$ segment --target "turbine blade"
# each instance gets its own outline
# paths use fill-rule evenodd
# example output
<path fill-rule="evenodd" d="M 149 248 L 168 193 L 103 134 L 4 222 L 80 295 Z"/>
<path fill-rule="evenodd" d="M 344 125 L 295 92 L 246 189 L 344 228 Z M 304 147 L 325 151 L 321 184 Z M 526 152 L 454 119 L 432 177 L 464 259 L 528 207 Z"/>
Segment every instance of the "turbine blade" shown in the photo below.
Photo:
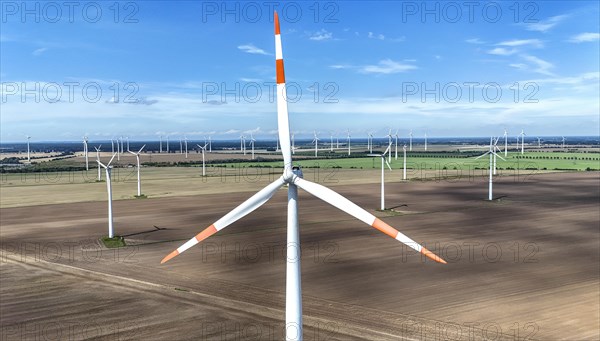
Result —
<path fill-rule="evenodd" d="M 388 160 L 384 158 L 385 163 L 389 169 L 391 172 L 392 170 L 392 169 L 388 161 L 386 161 Z"/>
<path fill-rule="evenodd" d="M 269 200 L 278 189 L 285 183 L 282 177 L 278 179 L 261 190 L 211 225 L 169 254 L 162 259 L 161 264 L 164 263 L 217 232 L 252 212 Z"/>
<path fill-rule="evenodd" d="M 280 146 L 284 161 L 284 169 L 292 167 L 291 150 L 290 136 L 289 119 L 287 101 L 287 94 L 285 81 L 284 66 L 281 41 L 279 18 L 277 13 L 275 10 L 274 17 L 275 40 L 276 60 L 276 72 L 277 94 L 277 105 L 278 131 Z"/>
<path fill-rule="evenodd" d="M 110 166 L 110 165 L 114 159 L 117 154 L 118 153 L 114 153 L 112 157 L 108 163 L 106 165 L 107 167 Z"/>
<path fill-rule="evenodd" d="M 480 158 L 490 153 L 489 151 L 475 158 L 475 160 Z"/>
<path fill-rule="evenodd" d="M 141 153 L 143 149 L 144 149 L 146 145 L 143 145 L 139 150 L 137 153 L 137 154 Z"/>
<path fill-rule="evenodd" d="M 495 156 L 503 160 L 504 161 L 506 161 L 506 159 L 505 159 L 501 156 L 495 152 L 492 152 Z"/>
<path fill-rule="evenodd" d="M 444 260 L 381 220 L 377 218 L 368 212 L 344 197 L 329 188 L 323 186 L 298 177 L 294 179 L 294 183 L 301 188 L 324 201 L 358 219 L 406 245 L 430 258 L 431 259 L 441 263 L 446 264 Z"/>

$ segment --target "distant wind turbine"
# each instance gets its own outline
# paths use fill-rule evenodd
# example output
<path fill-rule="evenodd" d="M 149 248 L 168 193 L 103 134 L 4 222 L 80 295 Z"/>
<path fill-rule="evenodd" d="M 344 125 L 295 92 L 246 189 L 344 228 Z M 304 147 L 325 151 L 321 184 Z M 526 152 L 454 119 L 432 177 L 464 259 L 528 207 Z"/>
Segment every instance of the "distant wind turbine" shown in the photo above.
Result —
<path fill-rule="evenodd" d="M 403 180 L 405 180 L 407 179 L 406 168 L 406 149 L 406 145 L 404 145 L 403 148 Z"/>
<path fill-rule="evenodd" d="M 137 165 L 137 195 L 139 198 L 142 194 L 141 189 L 141 184 L 140 165 L 140 154 L 145 147 L 145 145 L 143 145 L 139 150 L 138 152 L 127 151 L 136 157 Z"/>
<path fill-rule="evenodd" d="M 493 138 L 490 138 L 489 151 L 475 158 L 476 159 L 478 159 L 484 156 L 489 154 L 489 185 L 488 200 L 493 200 L 493 156 L 496 156 L 505 161 L 507 161 L 505 159 L 500 156 L 496 154 L 495 148 L 495 144 L 493 144 Z"/>
<path fill-rule="evenodd" d="M 314 138 L 312 142 L 313 144 L 314 142 L 315 148 L 315 157 L 318 157 L 318 143 L 319 139 L 318 139 L 316 131 L 314 131 Z"/>
<path fill-rule="evenodd" d="M 250 139 L 251 149 L 251 157 L 253 161 L 255 157 L 255 141 L 257 141 L 253 138 L 253 134 L 251 133 Z"/>
<path fill-rule="evenodd" d="M 409 134 L 409 151 L 412 151 L 412 142 L 413 134 L 412 129 Z"/>
<path fill-rule="evenodd" d="M 27 140 L 27 160 L 30 164 L 31 163 L 30 148 L 30 142 L 31 136 L 26 135 L 28 136 L 26 136 Z"/>
<path fill-rule="evenodd" d="M 188 157 L 188 143 L 187 136 L 184 135 L 184 139 L 185 155 L 186 160 Z"/>
<path fill-rule="evenodd" d="M 562 140 L 562 147 L 564 150 L 565 146 L 565 143 L 566 139 L 563 135 Z"/>
<path fill-rule="evenodd" d="M 523 156 L 524 152 L 524 140 L 525 134 L 523 130 L 522 129 L 520 136 L 521 134 L 521 153 Z"/>
<path fill-rule="evenodd" d="M 197 145 L 200 149 L 201 147 L 202 153 L 202 175 L 203 177 L 206 176 L 205 171 L 205 151 L 207 146 L 206 142 L 204 146 L 200 146 L 198 143 Z"/>
<path fill-rule="evenodd" d="M 108 238 L 114 238 L 113 229 L 113 222 L 112 201 L 112 197 L 111 176 L 111 172 L 112 168 L 111 163 L 115 157 L 114 153 L 109 162 L 105 166 L 98 158 L 97 163 L 99 164 L 105 169 L 106 173 L 106 178 L 108 198 Z"/>
<path fill-rule="evenodd" d="M 85 161 L 86 167 L 86 171 L 90 170 L 89 169 L 88 154 L 88 140 L 87 136 L 85 136 L 83 137 L 84 151 Z"/>
<path fill-rule="evenodd" d="M 508 130 L 504 129 L 504 154 L 505 158 L 507 155 L 507 151 L 508 137 L 507 131 Z"/>
<path fill-rule="evenodd" d="M 351 138 L 350 131 L 348 128 L 347 133 L 347 144 L 348 154 L 350 157 L 351 153 Z"/>
<path fill-rule="evenodd" d="M 98 163 L 97 172 L 97 181 L 101 181 L 101 168 L 100 163 Z M 96 151 L 96 157 L 98 161 L 100 157 L 99 156 L 101 145 L 97 147 L 94 146 L 94 147 Z"/>
<path fill-rule="evenodd" d="M 427 151 L 427 135 L 425 132 L 424 139 L 424 150 Z"/>
<path fill-rule="evenodd" d="M 397 160 L 398 156 L 398 138 L 399 138 L 398 134 L 398 130 L 397 129 L 395 135 L 394 133 L 395 141 L 395 160 Z"/>
<path fill-rule="evenodd" d="M 390 144 L 386 149 L 383 154 L 369 154 L 369 156 L 377 156 L 381 158 L 381 203 L 380 208 L 382 211 L 385 210 L 385 165 L 386 167 L 386 164 L 390 171 L 392 170 L 390 165 L 388 161 L 386 159 L 386 154 L 391 153 L 390 150 Z"/>

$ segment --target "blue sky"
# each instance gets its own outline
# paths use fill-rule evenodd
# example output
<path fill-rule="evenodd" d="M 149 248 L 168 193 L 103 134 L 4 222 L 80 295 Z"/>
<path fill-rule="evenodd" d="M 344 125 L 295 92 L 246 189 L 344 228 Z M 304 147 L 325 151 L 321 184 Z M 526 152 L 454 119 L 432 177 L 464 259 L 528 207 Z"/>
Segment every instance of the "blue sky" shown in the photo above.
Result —
<path fill-rule="evenodd" d="M 77 2 L 70 8 L 69 2 L 2 2 L 0 65 L 2 107 L 0 119 L 1 141 L 21 141 L 25 133 L 37 140 L 76 140 L 86 133 L 92 140 L 127 135 L 134 139 L 155 139 L 164 134 L 201 138 L 210 133 L 216 138 L 236 138 L 242 132 L 253 132 L 257 138 L 273 138 L 276 127 L 276 107 L 271 95 L 274 79 L 274 47 L 271 5 L 280 11 L 286 76 L 292 101 L 289 106 L 292 129 L 299 136 L 310 136 L 315 129 L 321 134 L 350 129 L 357 138 L 369 131 L 384 135 L 389 126 L 403 135 L 427 133 L 430 137 L 501 135 L 506 127 L 514 136 L 522 129 L 531 135 L 599 135 L 599 84 L 599 6 L 597 1 L 481 2 L 338 2 L 245 2 L 145 1 L 117 3 Z"/>

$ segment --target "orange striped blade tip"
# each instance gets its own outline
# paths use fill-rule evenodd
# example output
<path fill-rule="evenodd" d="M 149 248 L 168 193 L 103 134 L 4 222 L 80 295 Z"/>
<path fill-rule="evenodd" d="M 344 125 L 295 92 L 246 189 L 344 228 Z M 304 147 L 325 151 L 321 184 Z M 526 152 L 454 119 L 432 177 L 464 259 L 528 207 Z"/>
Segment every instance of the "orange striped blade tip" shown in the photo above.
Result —
<path fill-rule="evenodd" d="M 435 261 L 443 264 L 447 264 L 447 262 L 440 257 L 436 255 L 435 254 L 424 247 L 421 247 L 421 253 L 428 257 L 429 258 Z"/>
<path fill-rule="evenodd" d="M 278 15 L 277 11 L 274 12 L 274 17 L 275 33 L 276 35 L 280 34 L 280 27 Z"/>
<path fill-rule="evenodd" d="M 218 232 L 217 228 L 213 224 L 199 233 L 194 237 L 196 239 L 196 243 L 198 243 Z M 176 249 L 168 255 L 164 257 L 160 264 L 162 264 L 168 261 L 176 256 L 180 254 L 180 252 Z"/>

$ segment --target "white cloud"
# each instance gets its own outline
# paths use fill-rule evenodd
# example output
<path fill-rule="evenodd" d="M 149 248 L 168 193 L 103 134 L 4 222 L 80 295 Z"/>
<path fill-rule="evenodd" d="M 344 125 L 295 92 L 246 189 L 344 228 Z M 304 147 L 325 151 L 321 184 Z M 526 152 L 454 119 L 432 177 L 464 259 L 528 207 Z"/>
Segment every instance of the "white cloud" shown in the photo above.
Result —
<path fill-rule="evenodd" d="M 372 39 L 385 40 L 385 36 L 382 34 L 373 34 L 373 32 L 368 32 L 368 38 Z"/>
<path fill-rule="evenodd" d="M 471 44 L 484 44 L 485 42 L 480 40 L 479 38 L 471 38 L 464 41 Z"/>
<path fill-rule="evenodd" d="M 246 45 L 242 45 L 238 46 L 238 49 L 242 50 L 244 52 L 252 54 L 258 54 L 267 55 L 269 54 L 262 49 L 257 47 L 252 44 L 244 44 Z"/>
<path fill-rule="evenodd" d="M 557 15 L 559 16 L 554 16 L 547 19 L 547 20 L 536 22 L 538 23 L 528 23 L 524 25 L 526 25 L 526 29 L 532 31 L 545 32 L 549 30 L 565 19 L 568 18 L 568 15 Z"/>
<path fill-rule="evenodd" d="M 532 71 L 542 74 L 551 76 L 555 75 L 549 70 L 555 67 L 552 63 L 551 63 L 535 56 L 529 55 L 522 55 L 521 57 L 527 61 L 533 64 L 534 68 L 533 67 Z"/>
<path fill-rule="evenodd" d="M 327 31 L 324 29 L 323 29 L 319 31 L 314 33 L 315 34 L 311 34 L 309 38 L 310 40 L 319 41 L 331 40 L 333 38 L 333 34 L 332 33 Z"/>
<path fill-rule="evenodd" d="M 48 50 L 48 48 L 43 47 L 45 48 L 40 48 L 33 51 L 32 54 L 35 56 L 39 56 Z"/>
<path fill-rule="evenodd" d="M 600 33 L 596 33 L 586 32 L 573 36 L 567 41 L 575 43 L 589 42 L 598 41 L 600 38 Z"/>
<path fill-rule="evenodd" d="M 409 64 L 405 64 L 398 62 L 396 62 L 390 59 L 381 60 L 377 65 L 366 65 L 359 68 L 359 72 L 364 73 L 392 74 L 397 73 L 409 71 L 417 68 L 416 66 Z"/>
<path fill-rule="evenodd" d="M 511 55 L 517 52 L 517 50 L 515 49 L 507 49 L 499 47 L 491 50 L 487 51 L 488 54 L 496 55 L 500 55 L 505 56 Z"/>
<path fill-rule="evenodd" d="M 501 42 L 495 45 L 502 46 L 511 46 L 509 47 L 524 46 L 529 45 L 535 47 L 543 47 L 543 42 L 538 39 L 523 39 L 519 40 L 510 40 Z"/>

